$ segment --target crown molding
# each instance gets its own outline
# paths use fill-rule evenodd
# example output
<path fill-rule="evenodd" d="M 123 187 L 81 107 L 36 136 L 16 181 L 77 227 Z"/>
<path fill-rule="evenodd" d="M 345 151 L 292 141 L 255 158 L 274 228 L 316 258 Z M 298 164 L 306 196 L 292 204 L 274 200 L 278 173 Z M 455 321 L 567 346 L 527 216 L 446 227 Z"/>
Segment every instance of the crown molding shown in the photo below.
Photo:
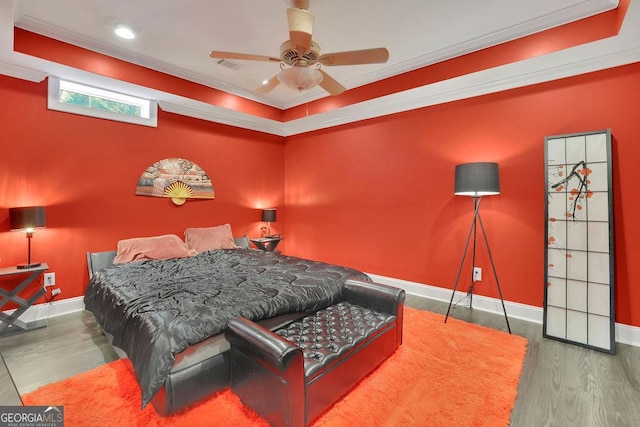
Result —
<path fill-rule="evenodd" d="M 538 58 L 507 65 L 462 76 L 414 89 L 351 105 L 308 117 L 297 119 L 283 123 L 285 137 L 351 123 L 445 103 L 560 79 L 632 63 L 640 61 L 640 46 L 616 51 L 603 46 L 602 55 L 595 57 L 583 57 L 567 63 L 563 60 L 549 62 L 549 58 Z"/>
<path fill-rule="evenodd" d="M 0 61 L 0 74 L 29 81 L 38 83 L 43 81 L 47 77 L 47 73 L 41 71 L 28 68 L 24 67 L 11 63 Z"/>
<path fill-rule="evenodd" d="M 137 87 L 136 95 L 157 99 L 161 108 L 165 111 L 223 124 L 281 136 L 290 136 L 440 104 L 573 76 L 640 61 L 640 46 L 624 46 L 610 39 L 566 50 L 462 76 L 332 110 L 322 113 L 286 122 L 281 122 L 263 118 L 159 91 L 152 91 Z M 74 81 L 87 84 L 102 85 L 110 79 L 76 70 Z M 57 65 L 55 75 L 64 75 L 64 67 Z M 636 34 L 629 34 L 630 38 L 636 38 Z M 118 83 L 112 80 L 111 85 Z"/>
<path fill-rule="evenodd" d="M 498 45 L 505 42 L 550 29 L 560 25 L 587 18 L 616 8 L 620 0 L 587 0 L 566 9 L 522 22 L 516 25 L 447 47 L 443 49 L 388 67 L 383 70 L 370 72 L 341 82 L 347 89 L 351 89 L 366 85 L 383 79 L 392 77 L 470 53 Z M 287 109 L 320 99 L 327 96 L 323 90 L 317 89 L 309 93 L 305 93 L 273 106 L 282 109 Z"/>
<path fill-rule="evenodd" d="M 25 15 L 15 27 L 90 50 L 108 56 L 173 76 L 245 98 L 277 108 L 282 108 L 278 105 L 271 105 L 268 99 L 259 96 L 253 92 L 221 81 L 197 72 L 186 69 L 145 55 L 127 50 L 115 45 L 55 26 Z"/>
<path fill-rule="evenodd" d="M 413 59 L 387 67 L 383 70 L 369 73 L 341 82 L 346 88 L 350 89 L 395 76 L 484 49 L 509 41 L 550 29 L 561 25 L 590 17 L 616 8 L 620 0 L 588 0 L 567 8 L 560 11 L 522 22 L 516 25 L 469 40 L 464 41 Z M 290 108 L 325 97 L 321 90 L 316 93 L 307 94 L 296 97 L 284 103 L 284 109 Z"/>
<path fill-rule="evenodd" d="M 282 126 L 282 122 L 267 119 L 209 104 L 199 101 L 174 96 L 173 99 L 162 99 L 158 101 L 160 108 L 164 111 L 218 123 L 242 128 L 275 135 L 280 136 L 284 136 Z"/>
<path fill-rule="evenodd" d="M 2 48 L 6 43 L 0 44 L 0 72 L 9 75 L 33 81 L 41 81 L 48 74 L 71 79 L 80 83 L 98 85 L 108 83 L 113 86 L 127 87 L 137 95 L 157 100 L 164 111 L 185 115 L 209 121 L 285 137 L 444 103 L 597 71 L 640 61 L 640 0 L 631 0 L 623 25 L 618 35 L 567 49 L 431 84 L 287 122 L 274 121 L 175 95 L 112 79 L 11 51 Z M 7 37 L 12 37 L 13 28 L 0 28 L 0 41 Z M 12 2 L 8 0 L 0 0 L 0 8 Z"/>
<path fill-rule="evenodd" d="M 633 0 L 634 10 L 629 9 L 623 30 L 618 36 L 533 58 L 454 78 L 413 89 L 389 95 L 283 123 L 265 119 L 257 123 L 255 118 L 248 121 L 249 129 L 282 136 L 290 136 L 426 107 L 555 80 L 624 65 L 640 61 L 640 0 Z M 212 110 L 210 105 L 202 103 L 197 110 L 198 118 L 217 122 L 219 113 Z M 244 114 L 232 112 L 224 115 L 225 124 L 236 125 L 244 123 L 247 117 L 234 117 Z M 174 108 L 172 112 L 190 114 L 189 110 Z"/>
<path fill-rule="evenodd" d="M 391 77 L 489 47 L 584 18 L 613 9 L 618 6 L 618 0 L 585 0 L 559 11 L 521 22 L 516 25 L 447 47 L 423 56 L 391 66 L 377 72 L 368 73 L 341 82 L 349 89 L 365 85 L 382 79 Z M 318 89 L 284 100 L 277 100 L 231 84 L 226 83 L 201 73 L 193 71 L 147 56 L 124 49 L 112 44 L 61 28 L 19 13 L 20 22 L 16 23 L 16 27 L 135 64 L 197 83 L 279 109 L 287 109 L 328 96 L 325 91 Z"/>

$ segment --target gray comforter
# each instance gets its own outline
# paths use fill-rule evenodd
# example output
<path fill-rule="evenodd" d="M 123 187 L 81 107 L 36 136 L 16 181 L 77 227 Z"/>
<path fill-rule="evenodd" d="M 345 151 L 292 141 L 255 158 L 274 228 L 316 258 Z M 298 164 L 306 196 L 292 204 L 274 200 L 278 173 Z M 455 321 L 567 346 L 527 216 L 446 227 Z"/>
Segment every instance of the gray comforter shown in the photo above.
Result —
<path fill-rule="evenodd" d="M 235 249 L 205 252 L 194 257 L 170 260 L 137 262 L 111 267 L 97 272 L 89 283 L 84 300 L 86 309 L 92 311 L 101 327 L 113 336 L 113 344 L 124 350 L 132 361 L 142 392 L 143 408 L 162 386 L 174 363 L 174 355 L 209 337 L 223 332 L 228 320 L 241 316 L 253 321 L 291 312 L 321 309 L 340 300 L 344 281 L 350 277 L 367 278 L 364 274 L 348 268 L 250 249 Z"/>

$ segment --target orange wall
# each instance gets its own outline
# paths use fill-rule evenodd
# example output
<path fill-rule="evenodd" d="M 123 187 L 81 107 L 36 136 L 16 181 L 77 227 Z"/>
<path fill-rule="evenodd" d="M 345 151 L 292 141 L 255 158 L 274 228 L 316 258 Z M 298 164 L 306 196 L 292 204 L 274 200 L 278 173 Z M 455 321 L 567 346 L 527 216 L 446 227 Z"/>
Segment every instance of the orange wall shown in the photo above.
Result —
<path fill-rule="evenodd" d="M 27 242 L 24 234 L 9 231 L 7 208 L 17 206 L 46 205 L 47 228 L 35 233 L 32 243 L 32 261 L 47 261 L 63 292 L 60 299 L 84 295 L 87 280 L 86 251 L 115 250 L 118 239 L 172 233 L 182 236 L 185 228 L 230 223 L 236 235 L 257 236 L 260 217 L 258 207 L 281 206 L 283 202 L 284 144 L 283 138 L 188 118 L 160 111 L 157 129 L 47 110 L 46 105 L 47 83 L 36 84 L 0 75 L 0 124 L 0 268 L 26 262 Z M 189 201 L 181 207 L 174 206 L 169 199 L 135 196 L 136 183 L 143 171 L 153 163 L 166 157 L 181 157 L 194 161 L 208 173 L 213 183 L 216 196 L 214 200 Z M 273 223 L 276 233 L 278 223 Z"/>
<path fill-rule="evenodd" d="M 614 143 L 617 321 L 640 327 L 640 291 L 632 283 L 640 250 L 634 245 L 640 226 L 634 216 L 639 204 L 631 195 L 640 137 L 635 96 L 640 93 L 640 64 L 629 66 L 323 130 L 285 139 L 160 112 L 158 128 L 148 128 L 46 110 L 46 83 L 35 84 L 0 76 L 0 124 L 0 267 L 25 262 L 26 240 L 22 234 L 9 232 L 7 207 L 37 204 L 47 205 L 48 228 L 34 235 L 33 259 L 48 261 L 66 298 L 83 295 L 86 282 L 85 252 L 113 249 L 120 238 L 167 233 L 182 234 L 185 228 L 231 222 L 236 234 L 257 235 L 259 207 L 282 206 L 273 232 L 287 232 L 282 247 L 287 253 L 352 266 L 373 273 L 448 288 L 452 288 L 471 216 L 471 200 L 452 196 L 454 165 L 469 161 L 499 161 L 502 175 L 502 195 L 483 200 L 482 211 L 506 300 L 542 306 L 544 229 L 543 138 L 548 135 L 612 128 Z M 195 161 L 211 175 L 217 196 L 214 201 L 195 201 L 178 208 L 166 200 L 134 196 L 135 182 L 147 166 L 164 157 L 184 157 Z M 16 44 L 35 55 L 54 52 L 35 48 L 46 41 L 18 30 Z M 477 264 L 485 268 L 485 280 L 476 290 L 483 295 L 497 296 L 486 257 L 482 250 Z M 198 87 L 149 72 L 173 92 L 197 92 Z M 104 74 L 130 78 L 145 69 L 129 68 L 113 59 Z M 75 64 L 87 51 L 60 45 L 58 61 Z M 259 111 L 255 115 L 272 116 L 273 111 Z"/>
<path fill-rule="evenodd" d="M 541 307 L 543 302 L 544 262 L 544 136 L 612 128 L 613 145 L 617 322 L 640 326 L 640 289 L 633 278 L 640 277 L 640 248 L 635 244 L 640 234 L 640 222 L 637 217 L 640 201 L 635 195 L 637 160 L 640 156 L 640 130 L 636 108 L 640 91 L 640 63 L 596 73 L 412 111 L 288 138 L 285 153 L 285 190 L 287 253 L 347 265 L 372 273 L 448 288 L 453 287 L 472 215 L 471 198 L 452 196 L 455 164 L 479 161 L 494 161 L 500 164 L 502 195 L 484 198 L 481 210 L 505 299 Z M 485 279 L 475 290 L 481 294 L 497 297 L 495 283 L 490 277 L 490 266 L 485 251 L 481 250 L 476 264 L 484 268 Z M 470 279 L 462 281 L 465 291 Z"/>

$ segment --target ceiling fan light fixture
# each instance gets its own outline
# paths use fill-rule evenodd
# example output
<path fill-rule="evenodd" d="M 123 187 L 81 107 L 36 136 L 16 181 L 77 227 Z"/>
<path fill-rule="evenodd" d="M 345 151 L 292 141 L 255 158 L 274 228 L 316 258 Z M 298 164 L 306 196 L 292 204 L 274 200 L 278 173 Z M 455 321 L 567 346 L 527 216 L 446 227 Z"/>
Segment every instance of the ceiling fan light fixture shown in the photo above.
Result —
<path fill-rule="evenodd" d="M 323 79 L 323 74 L 318 70 L 314 68 L 304 67 L 299 66 L 297 67 L 287 68 L 278 73 L 277 77 L 280 82 L 290 88 L 300 91 L 307 89 L 310 89 L 318 85 Z"/>

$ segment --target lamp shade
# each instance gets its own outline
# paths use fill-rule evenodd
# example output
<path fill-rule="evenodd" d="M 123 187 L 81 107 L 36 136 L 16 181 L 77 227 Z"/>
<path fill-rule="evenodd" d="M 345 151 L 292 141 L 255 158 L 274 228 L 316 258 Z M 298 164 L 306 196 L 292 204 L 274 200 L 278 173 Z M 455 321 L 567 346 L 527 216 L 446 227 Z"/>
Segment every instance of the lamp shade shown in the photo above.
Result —
<path fill-rule="evenodd" d="M 262 212 L 262 221 L 265 222 L 275 222 L 276 220 L 276 210 L 275 208 L 271 208 L 269 209 L 263 209 Z"/>
<path fill-rule="evenodd" d="M 457 165 L 455 169 L 455 180 L 454 195 L 478 196 L 493 195 L 500 194 L 500 185 L 498 164 L 491 162 L 476 162 Z"/>
<path fill-rule="evenodd" d="M 35 206 L 33 207 L 25 207 L 9 208 L 9 212 L 10 228 L 13 230 L 20 230 L 42 228 L 46 226 L 45 208 L 41 206 Z"/>

